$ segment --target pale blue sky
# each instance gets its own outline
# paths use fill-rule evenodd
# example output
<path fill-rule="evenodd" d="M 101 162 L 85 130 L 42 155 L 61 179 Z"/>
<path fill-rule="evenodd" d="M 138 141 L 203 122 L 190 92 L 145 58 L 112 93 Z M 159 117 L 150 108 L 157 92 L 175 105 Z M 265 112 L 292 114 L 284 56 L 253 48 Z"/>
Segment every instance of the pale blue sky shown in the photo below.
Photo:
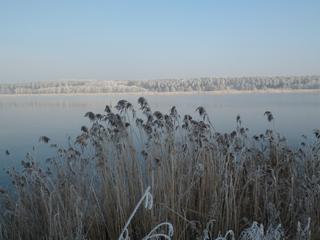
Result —
<path fill-rule="evenodd" d="M 62 1 L 0 0 L 0 82 L 13 82 L 66 79 L 146 79 L 212 76 L 279 75 L 320 74 L 320 1 L 294 0 L 216 1 L 187 1 L 162 0 L 102 1 L 68 0 Z"/>

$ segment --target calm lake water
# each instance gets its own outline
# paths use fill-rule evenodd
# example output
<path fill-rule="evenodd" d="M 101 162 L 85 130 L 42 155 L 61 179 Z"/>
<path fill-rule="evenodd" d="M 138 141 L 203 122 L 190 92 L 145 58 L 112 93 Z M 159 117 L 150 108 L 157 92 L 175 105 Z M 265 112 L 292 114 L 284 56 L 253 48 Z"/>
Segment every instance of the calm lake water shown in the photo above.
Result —
<path fill-rule="evenodd" d="M 3 168 L 18 166 L 26 153 L 31 151 L 35 145 L 34 155 L 40 160 L 51 154 L 48 147 L 38 142 L 39 137 L 43 135 L 50 137 L 52 142 L 66 144 L 68 136 L 74 137 L 79 133 L 81 125 L 90 125 L 89 121 L 83 117 L 88 110 L 98 113 L 103 111 L 106 104 L 115 106 L 118 100 L 125 99 L 131 102 L 136 106 L 138 95 L 123 95 L 118 94 L 102 96 L 0 96 L 0 186 L 5 180 Z M 275 126 L 278 132 L 287 137 L 289 144 L 296 145 L 300 143 L 302 133 L 312 138 L 313 129 L 320 128 L 320 93 L 244 93 L 242 94 L 219 95 L 205 94 L 183 95 L 149 95 L 145 96 L 154 111 L 158 110 L 168 112 L 171 106 L 175 105 L 181 115 L 187 113 L 191 115 L 196 114 L 195 109 L 201 105 L 206 109 L 217 131 L 232 131 L 236 124 L 236 115 L 240 114 L 244 126 L 249 128 L 252 135 L 263 132 L 270 126 L 263 114 L 266 110 L 270 110 L 275 118 Z M 7 149 L 10 153 L 9 157 L 4 153 Z"/>

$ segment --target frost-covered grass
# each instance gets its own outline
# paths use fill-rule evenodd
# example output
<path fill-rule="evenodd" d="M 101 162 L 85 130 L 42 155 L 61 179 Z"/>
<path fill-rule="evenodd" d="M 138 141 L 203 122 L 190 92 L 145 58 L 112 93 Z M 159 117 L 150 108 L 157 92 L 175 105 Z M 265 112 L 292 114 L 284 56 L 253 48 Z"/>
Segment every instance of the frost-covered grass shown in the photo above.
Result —
<path fill-rule="evenodd" d="M 0 239 L 128 239 L 155 239 L 160 234 L 163 239 L 239 239 L 243 240 L 256 239 L 305 239 L 314 238 L 320 231 L 320 130 L 315 130 L 313 139 L 305 139 L 300 148 L 294 149 L 287 145 L 286 140 L 274 131 L 274 120 L 271 112 L 264 112 L 270 128 L 263 134 L 250 136 L 247 128 L 242 125 L 240 116 L 236 116 L 235 129 L 232 133 L 220 133 L 216 131 L 204 108 L 198 107 L 196 116 L 179 116 L 176 108 L 172 107 L 167 114 L 152 111 L 144 98 L 138 98 L 140 109 L 136 112 L 131 103 L 121 99 L 114 110 L 107 106 L 103 114 L 86 113 L 92 123 L 90 127 L 81 126 L 81 133 L 70 146 L 64 147 L 51 143 L 49 138 L 44 136 L 39 139 L 57 150 L 57 155 L 47 160 L 47 168 L 40 167 L 29 154 L 22 163 L 23 171 L 10 170 L 9 174 L 13 181 L 15 189 L 8 192 L 2 188 L 0 192 Z"/>

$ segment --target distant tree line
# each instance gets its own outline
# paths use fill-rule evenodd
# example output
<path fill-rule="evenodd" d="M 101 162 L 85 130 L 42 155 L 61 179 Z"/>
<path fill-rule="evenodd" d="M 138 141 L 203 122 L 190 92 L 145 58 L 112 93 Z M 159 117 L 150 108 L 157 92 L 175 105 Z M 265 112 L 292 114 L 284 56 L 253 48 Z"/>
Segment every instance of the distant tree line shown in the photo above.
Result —
<path fill-rule="evenodd" d="M 256 90 L 279 89 L 320 89 L 320 76 L 278 76 L 276 77 L 248 77 L 226 78 L 207 78 L 172 79 L 124 81 L 109 81 L 87 80 L 52 81 L 48 82 L 13 83 L 11 84 L 0 84 L 0 94 L 63 94 L 86 93 L 109 93 L 132 92 L 179 92 L 202 91 L 236 90 Z"/>

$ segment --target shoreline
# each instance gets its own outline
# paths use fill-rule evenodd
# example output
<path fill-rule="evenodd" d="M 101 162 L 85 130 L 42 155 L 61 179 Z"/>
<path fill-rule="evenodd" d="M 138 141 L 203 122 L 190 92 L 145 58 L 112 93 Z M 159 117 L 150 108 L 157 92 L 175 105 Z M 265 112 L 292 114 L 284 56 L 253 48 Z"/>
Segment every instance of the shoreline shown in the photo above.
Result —
<path fill-rule="evenodd" d="M 153 92 L 149 91 L 143 92 L 117 92 L 111 93 L 113 92 L 107 93 L 63 93 L 59 94 L 49 93 L 22 94 L 0 94 L 0 97 L 19 97 L 42 96 L 98 96 L 108 96 L 112 95 L 116 96 L 121 95 L 144 96 L 156 95 L 161 96 L 177 96 L 182 95 L 180 96 L 191 95 L 222 95 L 245 94 L 277 94 L 300 93 L 320 93 L 320 89 L 266 89 L 262 90 L 227 90 L 205 91 L 190 91 L 186 92 L 182 91 L 178 92 Z"/>

